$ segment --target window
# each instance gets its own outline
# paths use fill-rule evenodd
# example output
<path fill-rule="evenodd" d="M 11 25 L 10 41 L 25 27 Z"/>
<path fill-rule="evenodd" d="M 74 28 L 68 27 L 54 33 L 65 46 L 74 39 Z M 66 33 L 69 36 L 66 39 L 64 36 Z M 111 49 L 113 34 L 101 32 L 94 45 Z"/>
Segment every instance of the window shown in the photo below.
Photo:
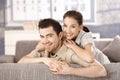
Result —
<path fill-rule="evenodd" d="M 95 21 L 95 1 L 93 0 L 52 0 L 52 17 L 56 19 L 61 21 L 62 19 L 63 14 L 68 10 L 76 10 L 81 12 L 83 16 L 85 24 L 86 23 L 94 23 Z"/>
<path fill-rule="evenodd" d="M 7 8 L 6 12 L 7 18 L 6 16 L 6 21 L 8 25 L 11 24 L 15 25 L 15 24 L 17 25 L 23 23 L 21 22 L 30 21 L 39 20 L 45 18 L 53 18 L 61 22 L 62 22 L 62 17 L 64 13 L 68 10 L 77 10 L 81 12 L 83 15 L 85 24 L 86 23 L 94 23 L 95 21 L 95 10 L 94 8 L 95 4 L 94 0 L 7 0 Z"/>
<path fill-rule="evenodd" d="M 38 20 L 42 18 L 52 17 L 49 15 L 51 14 L 50 11 L 50 0 L 12 0 L 12 11 L 13 15 L 12 13 L 13 21 L 27 21 L 34 20 Z"/>

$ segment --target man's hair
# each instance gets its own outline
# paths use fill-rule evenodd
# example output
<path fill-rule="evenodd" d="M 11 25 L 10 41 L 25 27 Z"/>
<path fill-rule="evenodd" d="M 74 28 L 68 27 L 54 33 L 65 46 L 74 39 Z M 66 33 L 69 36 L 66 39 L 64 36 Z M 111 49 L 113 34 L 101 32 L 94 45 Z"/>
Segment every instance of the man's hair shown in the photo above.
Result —
<path fill-rule="evenodd" d="M 53 27 L 54 31 L 58 34 L 57 35 L 61 32 L 62 32 L 62 28 L 59 22 L 53 19 L 49 18 L 41 20 L 40 20 L 38 25 L 39 29 L 42 28 L 43 28 Z"/>

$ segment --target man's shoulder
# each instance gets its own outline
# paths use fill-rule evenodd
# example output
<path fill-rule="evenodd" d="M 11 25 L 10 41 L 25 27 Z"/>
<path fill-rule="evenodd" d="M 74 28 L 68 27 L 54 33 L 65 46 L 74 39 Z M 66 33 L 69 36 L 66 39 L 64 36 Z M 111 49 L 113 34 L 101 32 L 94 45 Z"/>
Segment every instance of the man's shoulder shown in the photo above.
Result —
<path fill-rule="evenodd" d="M 45 53 L 45 51 L 39 51 L 35 49 L 33 50 L 32 50 L 30 54 L 34 56 L 35 57 L 42 57 Z"/>

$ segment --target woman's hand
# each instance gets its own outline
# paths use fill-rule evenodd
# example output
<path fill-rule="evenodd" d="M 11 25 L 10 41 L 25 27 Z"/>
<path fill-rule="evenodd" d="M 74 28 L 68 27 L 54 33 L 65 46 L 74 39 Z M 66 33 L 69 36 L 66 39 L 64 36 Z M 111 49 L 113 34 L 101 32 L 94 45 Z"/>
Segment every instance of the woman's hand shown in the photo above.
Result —
<path fill-rule="evenodd" d="M 49 69 L 53 72 L 59 72 L 62 67 L 62 62 L 60 61 L 55 60 L 51 62 L 50 65 Z"/>
<path fill-rule="evenodd" d="M 64 43 L 67 47 L 71 48 L 77 44 L 72 40 L 70 40 L 66 39 L 65 41 L 64 39 Z"/>
<path fill-rule="evenodd" d="M 59 67 L 54 64 L 51 65 L 56 68 L 58 69 L 56 70 L 50 68 L 50 70 L 51 70 L 53 74 L 65 74 L 63 75 L 68 74 L 70 74 L 71 67 L 69 67 L 69 65 L 65 62 L 62 61 L 60 62 L 59 63 L 60 66 Z"/>
<path fill-rule="evenodd" d="M 43 63 L 47 65 L 52 72 L 59 72 L 59 69 L 61 69 L 61 61 L 58 61 L 53 58 L 46 58 L 48 57 L 44 58 L 44 62 Z"/>

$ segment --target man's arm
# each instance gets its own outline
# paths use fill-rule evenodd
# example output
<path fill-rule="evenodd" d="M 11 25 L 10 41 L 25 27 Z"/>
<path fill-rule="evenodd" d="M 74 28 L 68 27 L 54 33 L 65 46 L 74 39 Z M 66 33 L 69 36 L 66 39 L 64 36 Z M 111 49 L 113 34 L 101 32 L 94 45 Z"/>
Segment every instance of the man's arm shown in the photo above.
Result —
<path fill-rule="evenodd" d="M 50 62 L 54 59 L 46 57 L 41 57 L 39 54 L 39 57 L 35 55 L 38 55 L 36 50 L 33 50 L 32 52 L 25 56 L 21 58 L 18 62 L 19 63 L 41 63 L 41 62 L 49 66 L 50 66 Z"/>
<path fill-rule="evenodd" d="M 42 41 L 39 41 L 39 42 L 35 48 L 37 51 L 44 51 L 45 49 L 44 45 L 40 42 Z"/>
<path fill-rule="evenodd" d="M 18 63 L 41 63 L 41 62 L 47 65 L 47 66 L 49 66 L 49 69 L 51 67 L 51 63 L 54 63 L 56 65 L 54 67 L 55 70 L 58 70 L 58 68 L 61 68 L 61 65 L 59 64 L 59 61 L 56 60 L 52 58 L 44 57 L 41 56 L 41 57 L 36 57 L 36 50 L 33 50 L 31 53 L 23 57 L 18 61 Z M 39 55 L 40 56 L 40 55 Z M 56 67 L 57 66 L 57 67 Z"/>
<path fill-rule="evenodd" d="M 91 63 L 89 67 L 83 67 L 77 68 L 71 67 L 66 63 L 65 62 L 62 64 L 62 68 L 60 69 L 58 70 L 60 71 L 54 71 L 52 68 L 51 71 L 55 74 L 62 74 L 66 75 L 67 74 L 71 74 L 80 76 L 92 78 L 106 76 L 107 74 L 106 70 L 103 65 L 102 66 L 99 62 L 95 61 L 92 63 Z"/>
<path fill-rule="evenodd" d="M 31 57 L 27 55 L 23 57 L 17 62 L 20 63 L 37 63 L 45 61 L 45 58 L 43 57 L 37 58 Z"/>
<path fill-rule="evenodd" d="M 86 67 L 82 68 L 84 67 L 80 68 L 72 68 L 71 66 L 70 70 L 70 73 L 73 74 L 80 76 L 93 78 L 97 77 L 106 76 L 107 74 L 106 69 L 100 64 L 96 62 L 92 63 L 89 67 Z"/>

